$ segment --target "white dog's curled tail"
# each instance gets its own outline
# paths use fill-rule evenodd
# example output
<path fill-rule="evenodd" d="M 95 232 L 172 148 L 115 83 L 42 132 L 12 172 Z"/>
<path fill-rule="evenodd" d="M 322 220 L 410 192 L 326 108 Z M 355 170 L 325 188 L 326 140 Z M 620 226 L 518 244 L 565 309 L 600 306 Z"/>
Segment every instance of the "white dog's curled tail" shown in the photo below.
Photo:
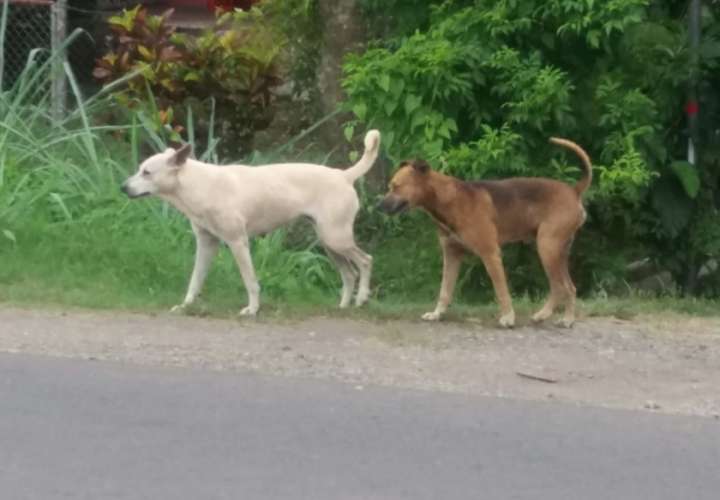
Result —
<path fill-rule="evenodd" d="M 381 136 L 378 130 L 373 129 L 367 132 L 364 141 L 365 150 L 360 160 L 354 165 L 343 172 L 348 181 L 353 183 L 368 172 L 377 158 L 379 150 Z"/>

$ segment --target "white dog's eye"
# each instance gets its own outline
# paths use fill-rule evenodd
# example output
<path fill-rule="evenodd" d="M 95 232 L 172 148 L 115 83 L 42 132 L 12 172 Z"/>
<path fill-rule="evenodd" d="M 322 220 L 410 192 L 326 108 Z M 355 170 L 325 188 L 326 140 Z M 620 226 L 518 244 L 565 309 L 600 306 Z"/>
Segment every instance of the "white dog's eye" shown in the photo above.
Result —
<path fill-rule="evenodd" d="M 142 176 L 149 176 L 150 174 L 151 173 L 147 170 L 143 170 L 141 173 Z"/>

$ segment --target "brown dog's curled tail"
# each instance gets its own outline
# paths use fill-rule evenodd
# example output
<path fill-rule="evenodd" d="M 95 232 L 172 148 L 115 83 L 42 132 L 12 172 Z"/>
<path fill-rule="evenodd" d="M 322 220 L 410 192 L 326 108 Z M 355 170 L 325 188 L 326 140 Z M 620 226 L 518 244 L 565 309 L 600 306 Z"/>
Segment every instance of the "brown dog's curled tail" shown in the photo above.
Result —
<path fill-rule="evenodd" d="M 360 160 L 354 165 L 343 172 L 348 181 L 353 183 L 368 172 L 373 165 L 378 155 L 380 143 L 380 132 L 374 129 L 367 132 L 364 141 L 365 150 Z"/>
<path fill-rule="evenodd" d="M 592 166 L 591 161 L 587 153 L 578 144 L 566 139 L 551 137 L 549 142 L 569 149 L 576 153 L 581 160 L 583 168 L 583 177 L 579 180 L 575 186 L 575 189 L 580 197 L 587 189 L 591 183 L 592 179 Z"/>

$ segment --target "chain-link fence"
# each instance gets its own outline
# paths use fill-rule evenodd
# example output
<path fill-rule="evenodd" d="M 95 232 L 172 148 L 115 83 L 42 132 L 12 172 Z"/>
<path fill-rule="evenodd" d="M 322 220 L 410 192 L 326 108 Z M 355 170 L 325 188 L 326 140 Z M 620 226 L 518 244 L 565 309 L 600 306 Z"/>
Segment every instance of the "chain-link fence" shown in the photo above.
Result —
<path fill-rule="evenodd" d="M 63 43 L 63 38 L 79 28 L 83 30 L 83 34 L 75 39 L 67 48 L 66 57 L 84 94 L 93 93 L 98 87 L 91 74 L 103 39 L 104 18 L 112 11 L 112 5 L 108 5 L 105 9 L 99 8 L 97 0 L 64 2 L 56 4 L 56 0 L 9 0 L 2 64 L 2 82 L 4 89 L 8 89 L 15 83 L 25 67 L 33 50 L 40 49 L 34 53 L 34 60 L 39 62 L 48 57 L 54 47 Z M 64 78 L 62 73 L 58 72 L 43 84 L 51 85 L 53 79 Z M 0 12 L 4 1 L 0 0 Z"/>
<path fill-rule="evenodd" d="M 33 49 L 43 49 L 35 54 L 38 61 L 49 56 L 54 45 L 62 43 L 62 39 L 58 39 L 58 32 L 68 35 L 78 28 L 82 29 L 83 34 L 75 39 L 67 48 L 66 56 L 84 95 L 95 92 L 99 87 L 92 74 L 96 59 L 107 49 L 106 39 L 108 32 L 106 21 L 107 17 L 139 4 L 150 9 L 154 13 L 159 13 L 167 8 L 191 5 L 200 5 L 193 8 L 203 11 L 210 11 L 210 2 L 190 2 L 177 0 L 9 0 L 2 69 L 3 75 L 2 82 L 5 89 L 13 85 L 27 63 L 28 57 Z M 61 29 L 57 31 L 58 14 L 63 18 Z M 0 12 L 3 7 L 4 0 L 0 0 Z"/>
<path fill-rule="evenodd" d="M 39 0 L 29 1 L 16 1 L 10 0 L 9 6 L 5 36 L 4 53 L 3 84 L 6 88 L 12 85 L 16 81 L 26 64 L 31 51 L 36 48 L 42 48 L 49 49 L 51 45 L 52 2 Z M 48 51 L 43 51 L 38 57 L 47 57 Z"/>

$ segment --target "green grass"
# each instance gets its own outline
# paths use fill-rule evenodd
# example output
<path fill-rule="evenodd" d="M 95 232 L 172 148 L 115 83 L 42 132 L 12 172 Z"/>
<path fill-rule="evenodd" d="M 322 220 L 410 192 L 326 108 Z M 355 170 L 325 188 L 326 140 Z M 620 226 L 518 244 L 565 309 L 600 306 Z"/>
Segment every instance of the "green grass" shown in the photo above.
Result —
<path fill-rule="evenodd" d="M 166 240 L 164 245 L 151 238 L 142 238 L 145 227 L 139 226 L 133 231 L 112 231 L 99 235 L 100 227 L 90 227 L 82 234 L 60 226 L 42 231 L 32 228 L 18 234 L 18 244 L 9 249 L 7 243 L 0 246 L 0 302 L 23 306 L 99 309 L 154 313 L 164 312 L 182 300 L 192 266 L 192 238 L 188 233 L 174 241 Z M 322 285 L 310 281 L 306 286 L 288 285 L 281 265 L 278 273 L 273 271 L 272 263 L 262 272 L 277 285 L 262 291 L 260 319 L 264 321 L 284 321 L 301 319 L 311 315 L 376 321 L 418 319 L 421 314 L 433 309 L 440 273 L 430 279 L 423 289 L 383 294 L 382 275 L 377 274 L 374 283 L 375 296 L 365 308 L 337 309 L 339 281 L 329 269 L 333 279 Z M 720 316 L 719 301 L 670 297 L 656 298 L 633 295 L 622 298 L 590 299 L 578 301 L 579 316 L 602 316 L 630 320 L 643 315 L 661 316 L 665 315 Z M 203 295 L 187 313 L 198 316 L 233 318 L 247 299 L 237 270 L 228 250 L 222 249 L 210 273 Z M 497 309 L 493 300 L 476 293 L 462 294 L 448 312 L 448 321 L 477 323 L 487 326 L 494 326 Z M 515 297 L 515 305 L 519 324 L 527 324 L 532 313 L 541 303 L 526 297 Z M 290 282 L 302 279 L 302 269 L 298 269 Z M 412 266 L 412 261 L 394 262 L 397 267 Z M 276 253 L 283 257 L 294 251 L 285 249 Z M 138 207 L 139 212 L 150 207 Z"/>

